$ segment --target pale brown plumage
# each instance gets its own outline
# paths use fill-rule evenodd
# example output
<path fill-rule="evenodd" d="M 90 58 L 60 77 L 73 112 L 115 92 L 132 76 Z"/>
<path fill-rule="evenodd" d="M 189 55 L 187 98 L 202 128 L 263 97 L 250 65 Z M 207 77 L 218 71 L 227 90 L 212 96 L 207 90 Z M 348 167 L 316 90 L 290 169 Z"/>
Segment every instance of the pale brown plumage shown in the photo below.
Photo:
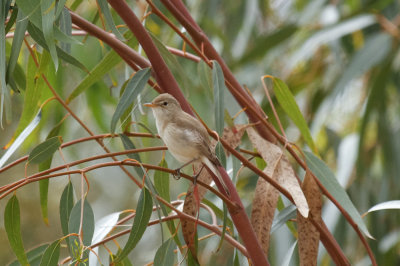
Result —
<path fill-rule="evenodd" d="M 144 105 L 151 107 L 155 116 L 157 129 L 160 136 L 167 146 L 172 155 L 180 162 L 186 164 L 198 160 L 204 163 L 217 177 L 227 192 L 229 191 L 222 180 L 217 168 L 220 164 L 211 145 L 207 131 L 201 123 L 195 118 L 183 111 L 178 101 L 172 96 L 172 95 L 165 93 L 158 96 L 149 104 Z"/>

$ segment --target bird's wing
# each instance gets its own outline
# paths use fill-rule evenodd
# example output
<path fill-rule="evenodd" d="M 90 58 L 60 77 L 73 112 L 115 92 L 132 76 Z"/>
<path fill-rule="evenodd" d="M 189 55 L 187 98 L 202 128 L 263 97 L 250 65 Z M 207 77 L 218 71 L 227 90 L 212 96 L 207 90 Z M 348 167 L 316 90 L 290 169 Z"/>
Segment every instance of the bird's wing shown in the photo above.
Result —
<path fill-rule="evenodd" d="M 207 131 L 201 123 L 197 119 L 186 113 L 184 113 L 187 119 L 182 120 L 178 122 L 183 126 L 184 130 L 182 136 L 192 143 L 196 145 L 204 156 L 214 163 L 218 161 L 213 150 L 212 151 L 211 145 Z"/>

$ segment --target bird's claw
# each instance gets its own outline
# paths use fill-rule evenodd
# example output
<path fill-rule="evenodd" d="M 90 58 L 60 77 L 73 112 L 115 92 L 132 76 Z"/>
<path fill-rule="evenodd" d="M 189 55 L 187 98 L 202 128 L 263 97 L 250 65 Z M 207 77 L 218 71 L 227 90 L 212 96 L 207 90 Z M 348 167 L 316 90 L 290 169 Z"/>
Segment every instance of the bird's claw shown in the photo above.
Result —
<path fill-rule="evenodd" d="M 182 169 L 178 168 L 176 170 L 175 168 L 175 173 L 172 174 L 175 180 L 179 180 L 181 177 L 181 175 L 180 170 Z"/>

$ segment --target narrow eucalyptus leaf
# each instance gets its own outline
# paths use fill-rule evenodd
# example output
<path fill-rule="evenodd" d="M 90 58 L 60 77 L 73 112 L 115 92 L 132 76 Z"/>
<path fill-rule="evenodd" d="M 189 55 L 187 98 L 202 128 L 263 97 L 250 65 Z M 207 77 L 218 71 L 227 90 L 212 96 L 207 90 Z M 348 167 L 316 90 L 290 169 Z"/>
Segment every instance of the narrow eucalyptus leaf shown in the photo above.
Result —
<path fill-rule="evenodd" d="M 60 254 L 60 245 L 61 241 L 59 240 L 57 240 L 48 246 L 44 253 L 40 262 L 40 266 L 48 266 L 57 265 L 58 263 L 59 258 Z"/>
<path fill-rule="evenodd" d="M 150 68 L 146 68 L 138 71 L 128 83 L 122 96 L 121 97 L 111 121 L 111 132 L 114 134 L 116 126 L 118 120 L 124 112 L 132 103 L 143 89 L 145 86 L 149 78 L 150 78 L 151 70 Z"/>
<path fill-rule="evenodd" d="M 56 151 L 57 151 L 61 144 L 61 137 L 57 136 L 46 140 L 34 148 L 29 155 L 28 160 L 29 163 L 41 163 L 52 157 L 55 152 Z"/>
<path fill-rule="evenodd" d="M 174 252 L 175 246 L 174 239 L 170 238 L 161 245 L 157 251 L 154 258 L 154 266 L 173 266 L 175 261 L 175 257 Z"/>
<path fill-rule="evenodd" d="M 21 234 L 20 221 L 20 209 L 18 200 L 16 196 L 17 195 L 13 195 L 8 202 L 5 208 L 4 217 L 4 225 L 9 241 L 10 245 L 18 260 L 22 265 L 28 265 L 28 260 L 24 250 L 22 238 Z"/>
<path fill-rule="evenodd" d="M 346 192 L 343 188 L 339 183 L 334 174 L 326 164 L 312 153 L 304 150 L 307 165 L 313 173 L 320 181 L 322 184 L 328 191 L 338 202 L 347 212 L 363 233 L 369 238 L 373 238 L 370 234 L 365 224 L 356 208 Z"/>
<path fill-rule="evenodd" d="M 152 213 L 153 204 L 151 195 L 147 188 L 143 188 L 139 198 L 137 210 L 136 209 L 136 214 L 128 240 L 125 246 L 121 252 L 116 259 L 116 262 L 120 262 L 133 250 L 143 235 L 146 229 Z"/>

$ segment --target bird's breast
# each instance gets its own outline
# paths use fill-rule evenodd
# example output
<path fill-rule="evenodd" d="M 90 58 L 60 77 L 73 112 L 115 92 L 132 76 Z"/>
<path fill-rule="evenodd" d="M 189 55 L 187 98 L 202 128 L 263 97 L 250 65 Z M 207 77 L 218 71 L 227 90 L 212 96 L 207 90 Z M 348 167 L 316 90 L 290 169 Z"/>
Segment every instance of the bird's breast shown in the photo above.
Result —
<path fill-rule="evenodd" d="M 182 163 L 188 162 L 194 159 L 200 158 L 200 152 L 197 143 L 195 134 L 187 129 L 181 128 L 174 123 L 169 123 L 167 126 L 159 128 L 159 133 L 161 137 L 167 146 L 170 152 L 176 159 Z"/>

